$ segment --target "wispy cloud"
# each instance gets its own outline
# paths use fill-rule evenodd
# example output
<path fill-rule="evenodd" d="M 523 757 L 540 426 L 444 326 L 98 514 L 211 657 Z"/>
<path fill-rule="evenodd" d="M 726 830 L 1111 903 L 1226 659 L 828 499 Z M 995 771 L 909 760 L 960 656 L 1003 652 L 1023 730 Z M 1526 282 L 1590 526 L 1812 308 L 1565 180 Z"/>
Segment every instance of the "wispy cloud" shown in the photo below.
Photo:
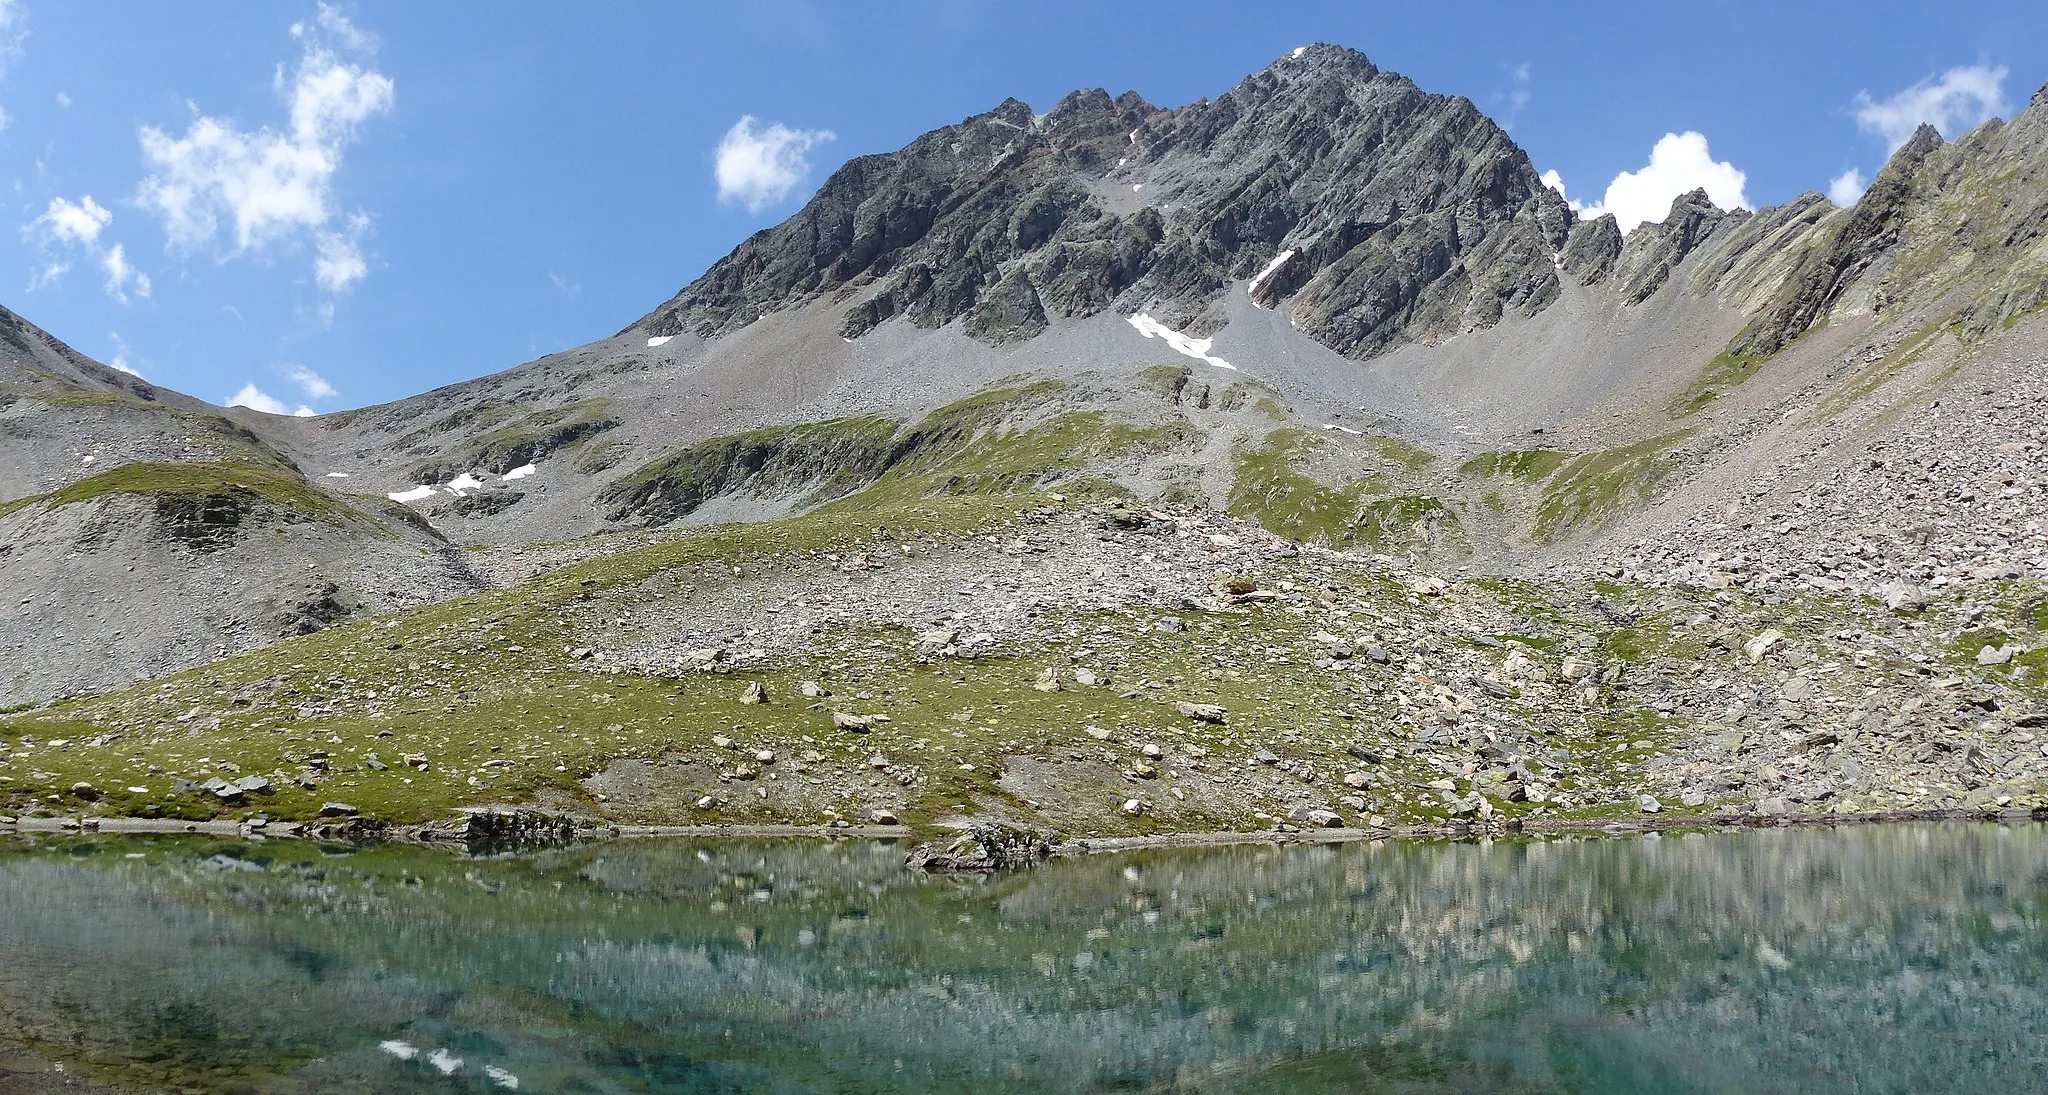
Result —
<path fill-rule="evenodd" d="M 105 290 L 120 303 L 128 303 L 128 293 L 132 290 L 137 297 L 148 298 L 151 294 L 151 282 L 147 274 L 134 268 L 126 258 L 124 246 L 117 242 L 108 247 L 98 258 L 103 272 Z"/>
<path fill-rule="evenodd" d="M 550 271 L 548 277 L 555 289 L 566 296 L 573 297 L 580 295 L 582 286 L 558 272 Z"/>
<path fill-rule="evenodd" d="M 45 255 L 45 262 L 29 283 L 31 290 L 53 283 L 72 267 L 64 252 L 81 252 L 102 268 L 105 290 L 118 302 L 127 303 L 131 295 L 146 298 L 152 293 L 149 275 L 135 268 L 127 258 L 124 246 L 118 242 L 101 243 L 101 236 L 113 221 L 113 213 L 87 194 L 75 202 L 61 197 L 51 199 L 44 211 L 24 226 L 23 237 L 39 245 Z"/>
<path fill-rule="evenodd" d="M 227 399 L 225 407 L 244 407 L 275 415 L 290 415 L 298 417 L 312 417 L 317 413 L 310 407 L 302 404 L 294 410 L 289 408 L 287 404 L 271 396 L 260 389 L 253 383 L 248 383 Z"/>
<path fill-rule="evenodd" d="M 28 34 L 26 9 L 18 0 L 0 0 L 0 76 L 4 76 L 11 63 L 22 55 Z"/>
<path fill-rule="evenodd" d="M 286 365 L 282 370 L 286 376 L 299 386 L 309 400 L 317 400 L 333 399 L 340 394 L 330 383 L 311 368 L 303 365 Z"/>
<path fill-rule="evenodd" d="M 22 55 L 24 44 L 28 36 L 26 12 L 19 0 L 0 0 L 0 77 L 4 77 L 12 62 Z M 11 126 L 12 117 L 4 108 L 0 108 L 0 132 Z"/>
<path fill-rule="evenodd" d="M 758 120 L 750 115 L 742 117 L 722 138 L 716 150 L 715 174 L 720 202 L 742 202 L 750 212 L 757 213 L 784 200 L 811 170 L 807 152 L 818 144 L 835 139 L 835 134 L 827 130 L 797 130 L 777 122 L 760 129 Z"/>
<path fill-rule="evenodd" d="M 226 241 L 226 257 L 284 248 L 312 248 L 316 282 L 329 293 L 340 293 L 369 273 L 360 243 L 371 222 L 365 213 L 339 214 L 335 208 L 334 178 L 362 123 L 394 109 L 394 81 L 365 62 L 344 58 L 338 49 L 364 55 L 376 47 L 375 37 L 355 27 L 339 10 L 322 3 L 313 22 L 293 24 L 290 34 L 301 43 L 301 55 L 288 76 L 280 64 L 272 83 L 288 109 L 288 125 L 244 131 L 232 121 L 198 112 L 180 137 L 147 125 L 138 134 L 147 174 L 136 200 L 160 219 L 173 251 L 191 252 Z"/>
<path fill-rule="evenodd" d="M 1855 100 L 1857 125 L 1865 132 L 1882 138 L 1887 144 L 1887 155 L 1902 146 L 1922 123 L 1932 125 L 1945 136 L 1952 138 L 1995 116 L 2005 113 L 2010 107 L 2002 86 L 2009 73 L 2005 66 L 1974 65 L 1951 68 L 1937 77 L 1929 77 L 1882 100 L 1873 99 L 1867 91 L 1859 92 Z"/>
<path fill-rule="evenodd" d="M 133 376 L 142 377 L 130 346 L 117 332 L 109 331 L 107 335 L 115 347 L 115 353 L 106 364 L 115 369 Z"/>

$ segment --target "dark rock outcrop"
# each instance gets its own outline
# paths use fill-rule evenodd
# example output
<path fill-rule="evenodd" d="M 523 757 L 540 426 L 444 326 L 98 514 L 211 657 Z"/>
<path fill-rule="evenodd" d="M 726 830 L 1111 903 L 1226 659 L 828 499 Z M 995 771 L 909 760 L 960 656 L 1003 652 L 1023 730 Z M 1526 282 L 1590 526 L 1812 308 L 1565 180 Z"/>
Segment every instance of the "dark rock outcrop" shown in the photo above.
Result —
<path fill-rule="evenodd" d="M 1052 857 L 1052 844 L 1045 834 L 997 823 L 980 823 L 969 827 L 965 833 L 950 841 L 921 843 L 908 854 L 905 864 L 911 869 L 932 872 L 987 872 L 1034 865 Z"/>
<path fill-rule="evenodd" d="M 1611 274 L 1620 256 L 1624 241 L 1615 217 L 1611 214 L 1604 214 L 1596 219 L 1574 223 L 1560 257 L 1560 264 L 1564 273 L 1585 286 L 1597 285 Z"/>

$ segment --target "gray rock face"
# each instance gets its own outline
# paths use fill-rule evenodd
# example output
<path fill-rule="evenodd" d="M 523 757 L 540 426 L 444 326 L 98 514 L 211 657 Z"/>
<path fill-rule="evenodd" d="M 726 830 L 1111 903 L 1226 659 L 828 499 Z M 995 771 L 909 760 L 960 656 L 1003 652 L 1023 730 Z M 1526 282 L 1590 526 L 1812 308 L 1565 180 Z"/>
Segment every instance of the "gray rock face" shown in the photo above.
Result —
<path fill-rule="evenodd" d="M 1605 214 L 1592 220 L 1579 222 L 1572 226 L 1560 262 L 1563 272 L 1572 277 L 1580 284 L 1589 286 L 1598 284 L 1611 274 L 1623 248 L 1623 237 L 1613 214 Z"/>
<path fill-rule="evenodd" d="M 1155 108 L 1133 93 L 1075 92 L 1044 117 L 1017 101 L 926 135 L 897 153 L 857 158 L 834 173 L 802 212 L 748 241 L 637 326 L 650 335 L 727 334 L 769 313 L 827 294 L 852 293 L 842 333 L 853 338 L 894 317 L 932 328 L 965 316 L 967 333 L 991 344 L 1030 338 L 1056 317 L 1085 317 L 1111 307 L 1152 308 L 1168 323 L 1202 332 L 1218 325 L 1214 307 L 1229 286 L 1273 269 L 1258 285 L 1262 305 L 1290 302 L 1299 329 L 1348 357 L 1365 358 L 1398 345 L 1490 326 L 1511 310 L 1532 314 L 1554 299 L 1559 284 L 1550 257 L 1564 245 L 1573 218 L 1560 196 L 1542 185 L 1524 152 L 1466 99 L 1431 95 L 1348 49 L 1314 45 L 1281 60 L 1220 97 L 1175 110 Z"/>
<path fill-rule="evenodd" d="M 1931 125 L 1922 124 L 1910 140 L 1895 153 L 1830 241 L 1807 262 L 1774 307 L 1750 325 L 1732 349 L 1740 354 L 1770 355 L 1808 329 L 1842 294 L 1849 284 L 1897 245 L 1915 178 L 1927 155 L 1943 145 L 1942 137 Z"/>
<path fill-rule="evenodd" d="M 1633 232 L 1622 247 L 1615 266 L 1615 286 L 1627 303 L 1642 303 L 1666 283 L 1673 270 L 1723 225 L 1747 217 L 1748 213 L 1733 213 L 1716 208 L 1703 188 L 1676 197 L 1664 222 L 1642 225 Z"/>

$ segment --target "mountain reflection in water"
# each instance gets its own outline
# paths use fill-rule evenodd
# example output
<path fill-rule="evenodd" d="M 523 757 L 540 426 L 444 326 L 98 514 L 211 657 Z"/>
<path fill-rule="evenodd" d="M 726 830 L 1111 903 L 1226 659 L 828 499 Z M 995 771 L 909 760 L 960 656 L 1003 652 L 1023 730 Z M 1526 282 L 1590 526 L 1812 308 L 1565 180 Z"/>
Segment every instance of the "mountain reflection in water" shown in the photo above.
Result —
<path fill-rule="evenodd" d="M 868 843 L 646 842 L 481 861 L 413 848 L 343 849 L 182 839 L 19 839 L 0 845 L 0 1023 L 17 1048 L 118 1088 L 251 1092 L 1103 1091 L 1920 1092 L 2040 1089 L 2048 1072 L 2047 828 L 1957 824 L 1560 841 L 1219 848 L 1088 858 L 998 878 L 917 878 L 901 869 L 901 848 Z"/>

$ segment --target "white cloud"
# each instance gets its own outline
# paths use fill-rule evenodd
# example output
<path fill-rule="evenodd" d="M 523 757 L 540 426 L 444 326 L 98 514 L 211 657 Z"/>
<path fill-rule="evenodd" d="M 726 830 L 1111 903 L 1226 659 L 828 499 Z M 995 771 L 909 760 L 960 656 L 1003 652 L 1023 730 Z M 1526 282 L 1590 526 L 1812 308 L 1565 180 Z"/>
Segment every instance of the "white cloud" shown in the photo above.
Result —
<path fill-rule="evenodd" d="M 273 415 L 291 415 L 299 417 L 311 417 L 317 413 L 311 408 L 302 404 L 295 410 L 289 409 L 287 404 L 265 393 L 252 383 L 248 383 L 227 400 L 225 407 L 245 407 Z"/>
<path fill-rule="evenodd" d="M 368 266 L 361 253 L 360 241 L 369 224 L 368 215 L 358 212 L 346 218 L 342 231 L 322 229 L 316 232 L 318 252 L 315 267 L 316 279 L 322 287 L 331 293 L 339 293 L 368 274 Z"/>
<path fill-rule="evenodd" d="M 742 117 L 722 138 L 716 150 L 715 174 L 720 202 L 739 201 L 755 214 L 783 200 L 810 171 L 807 153 L 815 145 L 836 137 L 828 130 L 794 130 L 778 122 L 757 130 L 758 120 L 750 115 Z"/>
<path fill-rule="evenodd" d="M 1830 181 L 1827 193 L 1828 197 L 1834 204 L 1845 208 L 1854 205 L 1860 198 L 1867 188 L 1868 183 L 1858 168 L 1851 167 Z"/>
<path fill-rule="evenodd" d="M 319 29 L 331 35 L 345 47 L 360 52 L 375 52 L 381 43 L 373 33 L 359 29 L 335 6 L 322 2 L 317 5 L 316 22 Z M 294 37 L 304 38 L 313 32 L 302 23 L 292 25 L 290 29 Z"/>
<path fill-rule="evenodd" d="M 113 214 L 87 194 L 75 203 L 61 197 L 51 199 L 45 211 L 31 222 L 29 228 L 49 241 L 80 246 L 89 246 L 95 244 L 101 231 L 111 223 Z"/>
<path fill-rule="evenodd" d="M 0 76 L 4 76 L 7 67 L 13 60 L 21 55 L 27 35 L 25 10 L 18 0 L 0 0 Z"/>
<path fill-rule="evenodd" d="M 53 248 L 69 248 L 86 252 L 104 271 L 106 291 L 120 303 L 128 303 L 130 293 L 146 298 L 151 294 L 151 283 L 147 274 L 134 268 L 127 258 L 124 246 L 117 241 L 101 246 L 100 236 L 112 224 L 113 214 L 89 195 L 84 195 L 76 202 L 59 197 L 51 199 L 44 211 L 23 228 L 24 237 L 39 244 L 46 253 Z M 71 263 L 65 259 L 47 257 L 42 269 L 31 278 L 30 291 L 54 282 L 70 269 Z"/>
<path fill-rule="evenodd" d="M 119 243 L 113 243 L 100 257 L 101 266 L 105 274 L 105 287 L 107 292 L 121 303 L 127 303 L 130 288 L 138 297 L 147 298 L 151 295 L 151 281 L 147 274 L 133 268 L 126 259 L 124 247 Z"/>
<path fill-rule="evenodd" d="M 289 128 L 281 131 L 268 125 L 246 132 L 232 121 L 199 113 L 179 137 L 145 125 L 137 135 L 149 174 L 140 185 L 137 201 L 160 218 L 173 250 L 191 251 L 217 243 L 227 221 L 228 255 L 254 254 L 272 248 L 315 249 L 315 280 L 330 294 L 344 290 L 368 273 L 359 242 L 370 221 L 362 212 L 337 217 L 333 183 L 344 153 L 364 121 L 392 110 L 396 86 L 387 75 L 339 55 L 328 43 L 359 52 L 374 48 L 375 39 L 354 27 L 338 11 L 322 4 L 316 24 L 295 23 L 291 29 L 304 51 L 289 77 L 280 65 L 272 82 L 288 108 Z"/>
<path fill-rule="evenodd" d="M 9 65 L 22 54 L 25 41 L 28 36 L 25 11 L 18 0 L 0 0 L 0 78 L 4 76 Z M 11 125 L 13 118 L 4 108 L 0 108 L 0 131 L 4 131 Z"/>
<path fill-rule="evenodd" d="M 318 400 L 335 398 L 339 393 L 330 383 L 309 367 L 302 365 L 287 365 L 283 370 L 286 376 L 299 385 L 309 399 Z"/>
<path fill-rule="evenodd" d="M 141 378 L 142 376 L 132 359 L 132 349 L 117 332 L 109 331 L 108 336 L 115 346 L 116 350 L 114 355 L 106 364 L 119 371 Z"/>
<path fill-rule="evenodd" d="M 558 291 L 567 296 L 574 297 L 580 295 L 582 287 L 579 283 L 574 282 L 558 272 L 550 271 L 548 275 L 550 281 Z"/>
<path fill-rule="evenodd" d="M 1724 209 L 1750 208 L 1745 192 L 1746 174 L 1731 163 L 1712 159 L 1706 136 L 1690 131 L 1680 134 L 1668 133 L 1653 146 L 1648 163 L 1640 170 L 1620 172 L 1608 186 L 1601 201 L 1578 209 L 1588 219 L 1612 212 L 1624 235 L 1645 222 L 1661 222 L 1668 214 L 1673 198 L 1703 187 L 1714 204 Z M 1562 191 L 1562 183 L 1553 172 L 1545 175 L 1545 182 Z"/>
<path fill-rule="evenodd" d="M 1859 128 L 1886 141 L 1888 154 L 1903 146 L 1920 124 L 1930 124 L 1950 138 L 2010 109 L 2002 88 L 2009 71 L 2005 66 L 1976 66 L 1953 67 L 1937 77 L 1927 78 L 1883 100 L 1873 100 L 1867 91 L 1857 93 L 1856 117 Z"/>
<path fill-rule="evenodd" d="M 61 90 L 55 93 L 55 101 L 58 106 L 62 108 L 67 108 L 71 106 L 73 101 L 71 97 L 67 92 Z"/>

